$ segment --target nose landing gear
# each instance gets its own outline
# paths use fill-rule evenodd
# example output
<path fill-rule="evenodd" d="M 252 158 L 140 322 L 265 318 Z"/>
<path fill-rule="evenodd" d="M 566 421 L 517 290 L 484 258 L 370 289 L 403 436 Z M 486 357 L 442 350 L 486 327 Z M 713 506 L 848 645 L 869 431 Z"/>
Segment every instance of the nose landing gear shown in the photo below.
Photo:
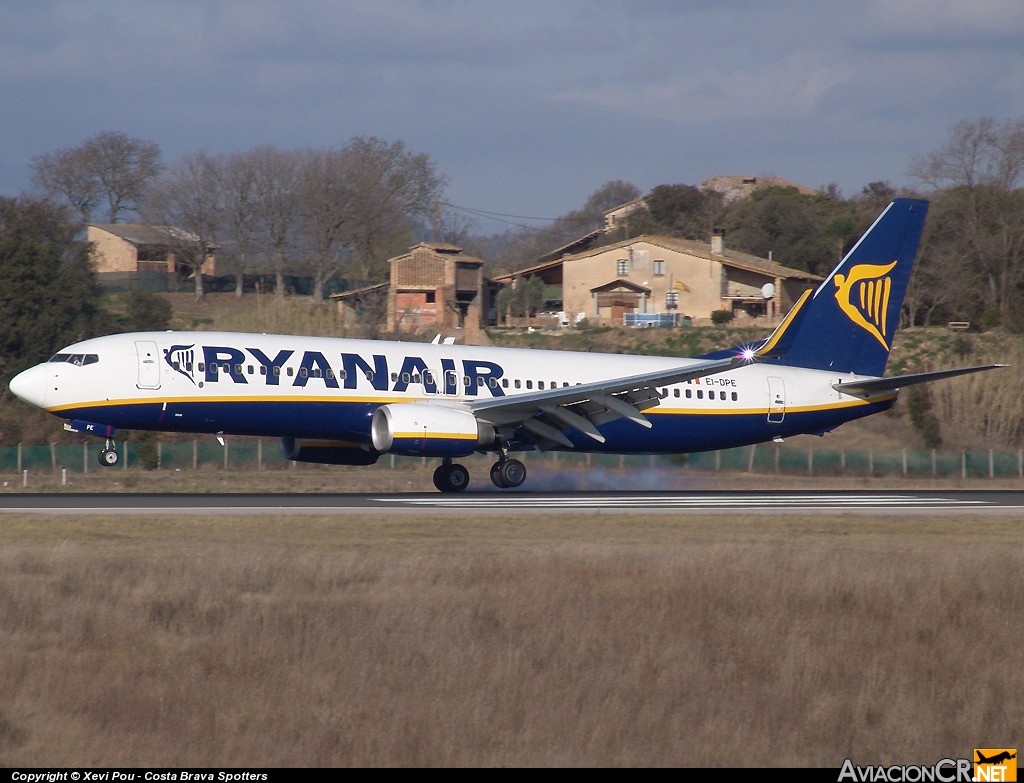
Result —
<path fill-rule="evenodd" d="M 119 463 L 120 457 L 116 449 L 116 445 L 112 439 L 106 439 L 104 450 L 100 451 L 98 458 L 99 464 L 104 467 L 112 467 Z"/>

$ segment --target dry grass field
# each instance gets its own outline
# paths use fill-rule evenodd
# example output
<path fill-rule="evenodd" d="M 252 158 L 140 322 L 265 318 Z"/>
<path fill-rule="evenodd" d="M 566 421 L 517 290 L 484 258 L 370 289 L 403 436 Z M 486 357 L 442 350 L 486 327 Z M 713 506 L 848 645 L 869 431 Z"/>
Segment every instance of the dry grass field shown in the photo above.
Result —
<path fill-rule="evenodd" d="M 925 763 L 969 754 L 973 747 L 1019 746 L 1024 682 L 1024 556 L 1019 519 L 845 517 L 839 509 L 830 518 L 658 515 L 650 517 L 517 515 L 512 503 L 507 515 L 451 519 L 439 515 L 237 516 L 0 516 L 0 766 L 838 766 L 849 756 L 857 763 Z"/>

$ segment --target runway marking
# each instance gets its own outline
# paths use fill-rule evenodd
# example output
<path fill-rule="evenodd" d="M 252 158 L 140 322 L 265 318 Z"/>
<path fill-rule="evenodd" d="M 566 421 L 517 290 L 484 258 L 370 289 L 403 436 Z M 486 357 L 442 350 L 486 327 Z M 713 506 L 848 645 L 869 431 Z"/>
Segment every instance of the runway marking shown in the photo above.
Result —
<path fill-rule="evenodd" d="M 729 497 L 710 495 L 621 496 L 611 497 L 569 497 L 547 498 L 521 494 L 509 495 L 496 493 L 488 496 L 444 496 L 420 498 L 374 498 L 375 502 L 440 508 L 487 509 L 495 508 L 510 509 L 530 508 L 553 509 L 590 508 L 703 508 L 758 509 L 817 508 L 836 506 L 836 511 L 852 508 L 940 508 L 987 507 L 991 505 L 983 500 L 892 495 L 849 496 L 844 494 L 828 495 L 748 495 Z"/>

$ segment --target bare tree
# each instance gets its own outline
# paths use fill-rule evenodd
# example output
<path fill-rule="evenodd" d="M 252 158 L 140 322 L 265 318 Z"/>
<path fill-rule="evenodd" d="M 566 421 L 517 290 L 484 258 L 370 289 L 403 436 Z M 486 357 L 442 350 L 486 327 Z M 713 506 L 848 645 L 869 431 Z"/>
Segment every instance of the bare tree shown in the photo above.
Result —
<path fill-rule="evenodd" d="M 427 216 L 444 183 L 444 179 L 436 173 L 427 156 L 407 153 L 401 142 L 387 143 L 375 138 L 356 137 L 340 150 L 306 151 L 301 162 L 298 187 L 299 221 L 314 280 L 313 301 L 322 303 L 325 284 L 331 277 L 347 267 L 363 279 L 371 279 L 375 261 L 379 261 L 385 250 L 392 249 L 395 238 L 407 231 L 414 216 Z"/>
<path fill-rule="evenodd" d="M 380 263 L 387 257 L 408 246 L 413 219 L 431 217 L 446 181 L 435 170 L 427 155 L 408 153 L 400 140 L 389 144 L 375 137 L 356 137 L 342 150 L 351 167 L 350 171 L 358 197 L 357 206 L 356 232 L 352 246 L 355 263 L 353 268 L 362 280 L 380 277 Z"/>
<path fill-rule="evenodd" d="M 169 239 L 178 261 L 191 271 L 195 283 L 195 295 L 197 300 L 204 296 L 203 266 L 217 245 L 217 237 L 223 221 L 222 193 L 215 160 L 204 151 L 187 155 L 169 169 L 150 190 L 144 212 L 150 224 L 167 226 Z"/>
<path fill-rule="evenodd" d="M 1024 120 L 999 122 L 990 118 L 963 121 L 954 126 L 945 145 L 937 151 L 914 161 L 910 173 L 926 184 L 936 188 L 948 188 L 939 196 L 947 208 L 948 224 L 942 227 L 943 236 L 962 264 L 978 270 L 984 281 L 982 290 L 977 292 L 986 309 L 999 314 L 1003 322 L 1009 325 L 1020 282 L 1024 282 L 1024 192 L 1020 190 L 1024 176 Z"/>
<path fill-rule="evenodd" d="M 276 279 L 275 286 L 276 297 L 281 298 L 285 295 L 284 273 L 295 252 L 298 222 L 298 198 L 300 163 L 305 153 L 285 151 L 273 146 L 263 146 L 255 149 L 250 153 L 255 170 L 255 195 L 258 220 L 266 248 L 271 258 Z"/>
<path fill-rule="evenodd" d="M 231 254 L 234 258 L 237 269 L 235 291 L 238 298 L 244 293 L 244 274 L 251 262 L 257 244 L 259 227 L 258 192 L 257 184 L 259 168 L 256 151 L 219 157 L 213 160 L 214 172 L 219 181 L 219 188 L 222 199 L 222 217 L 225 240 L 231 243 Z"/>
<path fill-rule="evenodd" d="M 147 187 L 162 169 L 160 147 L 153 142 L 132 138 L 120 132 L 105 131 L 89 139 L 81 145 L 38 156 L 31 162 L 34 183 L 48 196 L 64 200 L 81 215 L 84 222 L 91 222 L 95 211 L 105 202 L 107 222 L 116 223 L 127 213 L 136 212 L 141 206 Z"/>

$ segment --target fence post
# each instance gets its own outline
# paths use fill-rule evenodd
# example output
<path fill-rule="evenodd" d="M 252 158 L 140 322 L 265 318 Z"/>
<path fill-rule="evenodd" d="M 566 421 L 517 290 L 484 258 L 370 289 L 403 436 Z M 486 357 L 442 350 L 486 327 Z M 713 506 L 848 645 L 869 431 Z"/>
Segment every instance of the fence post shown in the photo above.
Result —
<path fill-rule="evenodd" d="M 257 444 L 257 456 L 258 470 L 262 471 L 263 467 L 263 454 L 262 439 L 258 439 Z"/>
<path fill-rule="evenodd" d="M 988 453 L 989 471 L 989 477 L 990 479 L 994 478 L 994 458 L 993 449 L 990 448 Z"/>
<path fill-rule="evenodd" d="M 157 469 L 162 468 L 162 442 L 158 438 L 157 443 Z"/>
<path fill-rule="evenodd" d="M 229 465 L 229 443 L 226 439 L 223 446 L 223 455 L 224 453 L 223 465 L 224 469 L 228 469 Z"/>
<path fill-rule="evenodd" d="M 754 460 L 755 460 L 756 444 L 752 444 L 750 448 L 750 452 L 748 460 L 748 466 L 747 471 L 748 473 L 753 472 Z"/>
<path fill-rule="evenodd" d="M 123 470 L 126 471 L 128 470 L 129 455 L 129 442 L 126 438 L 123 445 Z"/>
<path fill-rule="evenodd" d="M 936 450 L 933 448 L 931 451 L 931 474 L 933 479 L 937 477 L 937 469 L 936 454 Z"/>
<path fill-rule="evenodd" d="M 813 464 L 814 459 L 814 451 L 813 447 L 808 447 L 808 457 L 807 461 L 808 467 L 808 475 L 813 477 L 814 473 Z"/>
<path fill-rule="evenodd" d="M 902 473 L 903 477 L 906 477 L 908 472 L 907 449 L 903 448 L 902 451 Z"/>
<path fill-rule="evenodd" d="M 197 439 L 193 439 L 192 460 L 192 468 L 195 472 L 198 468 L 198 444 Z"/>
<path fill-rule="evenodd" d="M 22 445 L 20 442 L 17 446 L 17 468 L 18 472 L 22 472 L 23 466 Z"/>
<path fill-rule="evenodd" d="M 56 470 L 57 466 L 55 443 L 51 441 L 50 444 L 51 462 L 51 466 L 54 471 Z"/>
<path fill-rule="evenodd" d="M 719 472 L 721 467 L 721 454 L 720 450 L 715 450 L 715 472 Z"/>
<path fill-rule="evenodd" d="M 966 462 L 966 450 L 961 450 L 961 475 L 962 479 L 966 479 L 967 475 Z"/>
<path fill-rule="evenodd" d="M 83 473 L 88 474 L 88 443 L 84 441 L 83 446 Z"/>
<path fill-rule="evenodd" d="M 873 449 L 869 449 L 868 454 L 868 473 L 869 477 L 873 476 L 874 472 L 873 459 Z"/>

